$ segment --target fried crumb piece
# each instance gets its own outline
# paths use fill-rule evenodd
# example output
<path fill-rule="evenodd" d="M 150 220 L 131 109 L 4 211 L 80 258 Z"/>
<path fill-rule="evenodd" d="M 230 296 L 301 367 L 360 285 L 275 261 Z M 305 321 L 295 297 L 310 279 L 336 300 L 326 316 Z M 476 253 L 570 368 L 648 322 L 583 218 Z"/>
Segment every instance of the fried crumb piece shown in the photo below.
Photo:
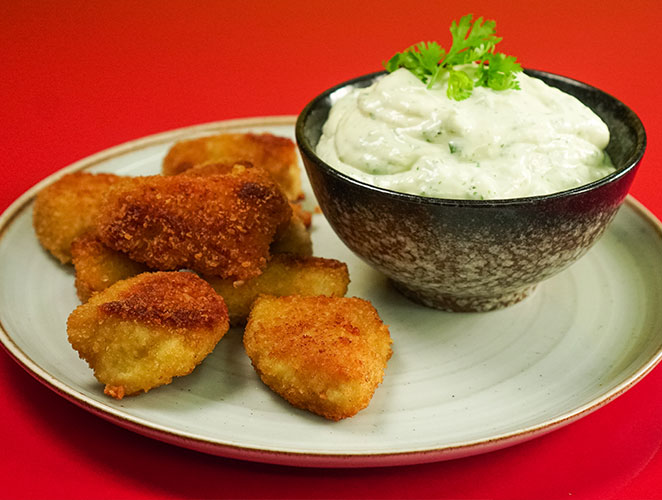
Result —
<path fill-rule="evenodd" d="M 349 281 L 349 276 L 346 264 L 336 260 L 316 257 L 300 257 L 292 255 L 282 254 L 273 256 L 263 273 L 259 276 L 241 283 L 235 283 L 231 280 L 223 280 L 216 278 L 206 278 L 219 295 L 223 297 L 228 307 L 231 324 L 236 325 L 244 324 L 248 316 L 253 301 L 261 294 L 267 294 L 276 296 L 291 295 L 316 296 L 322 295 L 326 296 L 341 297 L 345 295 Z"/>
<path fill-rule="evenodd" d="M 125 178 L 111 174 L 95 174 L 84 172 L 77 172 L 72 174 L 68 174 L 46 187 L 37 194 L 33 212 L 33 225 L 38 239 L 43 247 L 64 264 L 71 263 L 71 256 L 70 247 L 74 239 L 93 228 L 100 208 L 103 202 L 103 195 L 113 185 Z"/>
<path fill-rule="evenodd" d="M 301 218 L 293 211 L 292 217 L 287 225 L 276 234 L 270 250 L 272 254 L 282 254 L 286 253 L 301 256 L 313 256 L 313 244 L 310 234 Z"/>
<path fill-rule="evenodd" d="M 312 223 L 312 212 L 305 209 L 298 203 L 292 203 L 290 204 L 294 214 L 299 217 L 304 224 L 306 228 L 310 227 Z M 320 212 L 315 212 L 318 213 Z"/>
<path fill-rule="evenodd" d="M 174 176 L 170 177 L 155 176 L 130 179 L 108 192 L 98 220 L 98 233 L 102 242 L 113 250 L 124 252 L 132 259 L 155 269 L 168 270 L 187 268 L 201 273 L 239 280 L 251 278 L 261 273 L 270 255 L 269 249 L 276 233 L 284 228 L 292 217 L 292 211 L 284 195 L 265 173 L 239 166 L 232 174 L 203 177 Z"/>
<path fill-rule="evenodd" d="M 254 302 L 244 334 L 244 346 L 257 372 L 265 384 L 296 407 L 308 410 L 331 420 L 338 420 L 352 416 L 369 404 L 375 390 L 382 380 L 387 362 L 391 355 L 391 340 L 388 329 L 382 322 L 373 306 L 367 301 L 356 298 L 302 297 L 298 296 L 276 297 L 262 295 Z"/>
<path fill-rule="evenodd" d="M 75 271 L 75 285 L 78 297 L 82 302 L 86 302 L 93 294 L 103 290 L 121 280 L 129 278 L 150 270 L 146 265 L 131 260 L 127 255 L 110 249 L 101 242 L 94 232 L 88 232 L 73 241 L 71 247 L 72 261 Z"/>
<path fill-rule="evenodd" d="M 106 394 L 117 399 L 149 390 L 171 382 L 173 377 L 189 374 L 214 348 L 230 327 L 225 302 L 204 280 L 189 272 L 159 272 L 142 274 L 119 282 L 91 297 L 88 302 L 75 309 L 70 315 L 67 322 L 68 339 L 72 346 L 94 371 L 95 377 L 104 385 Z"/>
<path fill-rule="evenodd" d="M 258 134 L 247 133 L 243 134 L 222 134 L 177 142 L 169 151 L 163 161 L 163 175 L 177 175 L 197 165 L 212 162 L 233 164 L 237 162 L 247 161 L 268 172 L 290 200 L 295 200 L 303 198 L 303 193 L 301 189 L 300 168 L 295 145 L 292 140 L 267 133 Z"/>

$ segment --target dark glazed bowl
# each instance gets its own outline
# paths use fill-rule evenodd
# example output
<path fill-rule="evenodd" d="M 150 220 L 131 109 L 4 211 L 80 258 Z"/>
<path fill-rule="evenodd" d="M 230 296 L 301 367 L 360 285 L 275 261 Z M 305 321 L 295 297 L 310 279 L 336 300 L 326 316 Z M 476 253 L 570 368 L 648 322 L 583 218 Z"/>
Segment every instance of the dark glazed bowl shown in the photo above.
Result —
<path fill-rule="evenodd" d="M 415 301 L 431 307 L 456 311 L 486 311 L 511 305 L 524 298 L 536 285 L 572 264 L 592 246 L 604 232 L 626 196 L 646 146 L 644 127 L 638 117 L 623 103 L 598 89 L 574 80 L 545 72 L 526 70 L 529 74 L 576 97 L 602 118 L 608 126 L 611 136 L 607 151 L 618 170 L 604 178 L 577 188 L 549 195 L 500 200 L 462 200 L 431 198 L 389 191 L 353 179 L 335 170 L 316 155 L 315 150 L 331 105 L 350 89 L 368 86 L 383 73 L 369 74 L 329 89 L 311 101 L 297 118 L 296 139 L 318 203 L 333 229 L 344 243 L 361 258 L 390 278 L 398 290 Z"/>

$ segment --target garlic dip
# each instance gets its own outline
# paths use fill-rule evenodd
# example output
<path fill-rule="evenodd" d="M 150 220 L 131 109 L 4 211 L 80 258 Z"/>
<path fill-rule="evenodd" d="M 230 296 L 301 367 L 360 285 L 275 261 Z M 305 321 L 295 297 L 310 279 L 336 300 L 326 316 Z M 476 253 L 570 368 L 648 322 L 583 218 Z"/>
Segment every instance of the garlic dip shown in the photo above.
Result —
<path fill-rule="evenodd" d="M 554 193 L 586 184 L 603 177 L 616 170 L 604 150 L 610 139 L 606 124 L 578 99 L 521 72 L 516 74 L 521 90 L 496 90 L 477 86 L 469 98 L 458 102 L 446 96 L 446 82 L 430 89 L 408 70 L 399 69 L 380 78 L 369 87 L 353 90 L 338 99 L 332 106 L 316 151 L 323 160 L 339 171 L 357 180 L 390 190 L 430 197 L 460 199 L 505 199 Z"/>

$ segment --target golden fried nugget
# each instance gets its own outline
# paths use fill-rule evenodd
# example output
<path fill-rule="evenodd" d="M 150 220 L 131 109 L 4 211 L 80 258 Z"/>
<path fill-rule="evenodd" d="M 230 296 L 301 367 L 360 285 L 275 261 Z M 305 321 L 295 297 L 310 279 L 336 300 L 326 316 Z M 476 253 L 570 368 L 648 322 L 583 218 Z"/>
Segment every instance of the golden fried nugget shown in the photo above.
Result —
<path fill-rule="evenodd" d="M 185 267 L 201 273 L 239 280 L 251 278 L 261 273 L 269 257 L 269 248 L 277 232 L 289 222 L 292 212 L 287 200 L 277 186 L 261 171 L 241 169 L 236 173 L 208 177 L 156 176 L 129 179 L 108 192 L 98 220 L 98 233 L 102 242 L 113 250 L 124 252 L 132 259 L 159 270 L 173 270 Z"/>
<path fill-rule="evenodd" d="M 231 280 L 224 280 L 212 277 L 206 278 L 218 294 L 223 297 L 228 307 L 231 325 L 239 325 L 245 323 L 254 300 L 261 294 L 267 294 L 276 296 L 291 295 L 316 296 L 322 295 L 327 296 L 341 297 L 345 295 L 349 281 L 349 276 L 346 264 L 336 260 L 316 257 L 300 257 L 292 255 L 283 254 L 273 256 L 262 274 L 252 279 L 239 284 L 235 283 Z"/>
<path fill-rule="evenodd" d="M 276 234 L 270 250 L 272 254 L 280 254 L 287 253 L 300 256 L 312 256 L 313 252 L 313 246 L 310 234 L 301 218 L 293 210 L 293 214 L 288 224 Z"/>
<path fill-rule="evenodd" d="M 277 233 L 271 247 L 271 253 L 290 253 L 307 256 L 312 255 L 312 241 L 306 228 L 311 225 L 311 214 L 295 203 L 290 202 L 293 214 L 290 222 Z M 240 174 L 245 170 L 255 169 L 254 172 L 264 172 L 268 176 L 268 172 L 255 167 L 249 162 L 238 162 L 234 164 L 211 162 L 192 167 L 178 175 L 188 176 L 205 177 L 216 175 Z"/>
<path fill-rule="evenodd" d="M 110 174 L 95 174 L 83 172 L 78 172 L 64 176 L 38 193 L 35 201 L 33 215 L 33 225 L 38 239 L 42 245 L 46 249 L 64 264 L 69 263 L 71 259 L 70 247 L 72 242 L 76 237 L 93 228 L 100 207 L 103 202 L 103 195 L 110 187 L 125 178 Z"/>
<path fill-rule="evenodd" d="M 352 416 L 369 404 L 375 390 L 382 380 L 387 362 L 391 355 L 391 340 L 388 329 L 382 322 L 373 306 L 367 301 L 355 298 L 309 297 L 294 296 L 278 297 L 262 295 L 254 302 L 244 334 L 244 346 L 257 372 L 265 384 L 296 407 L 308 410 L 331 420 L 338 420 Z"/>
<path fill-rule="evenodd" d="M 253 169 L 262 170 L 268 174 L 266 170 L 256 167 L 251 163 L 247 161 L 239 161 L 232 163 L 228 163 L 213 161 L 195 165 L 192 167 L 181 172 L 179 175 L 202 177 L 206 177 L 214 175 L 225 175 L 234 173 L 241 167 L 248 169 Z"/>
<path fill-rule="evenodd" d="M 303 194 L 301 188 L 300 169 L 294 142 L 288 138 L 276 136 L 268 133 L 258 134 L 248 133 L 244 134 L 223 134 L 178 142 L 169 151 L 163 161 L 163 175 L 176 175 L 197 165 L 209 162 L 227 163 L 231 164 L 242 161 L 248 161 L 257 167 L 262 168 L 269 172 L 277 184 L 281 187 L 288 198 L 294 200 L 302 198 Z"/>
<path fill-rule="evenodd" d="M 67 322 L 68 339 L 72 346 L 94 371 L 95 377 L 105 386 L 104 393 L 118 399 L 170 383 L 173 377 L 187 375 L 211 352 L 230 327 L 225 302 L 204 280 L 189 272 L 159 272 L 142 274 L 119 282 L 91 297 L 89 301 L 75 309 L 70 315 Z"/>
<path fill-rule="evenodd" d="M 76 238 L 71 245 L 72 260 L 75 270 L 75 284 L 78 296 L 81 302 L 86 302 L 94 293 L 104 290 L 118 281 L 129 278 L 150 270 L 146 265 L 133 261 L 125 254 L 112 250 L 103 244 L 93 232 L 88 232 Z"/>
<path fill-rule="evenodd" d="M 194 166 L 184 171 L 180 175 L 205 177 L 213 175 L 225 175 L 237 170 L 240 166 L 247 169 L 256 168 L 265 172 L 270 175 L 268 171 L 255 166 L 251 163 L 246 161 L 241 161 L 234 164 L 230 163 L 208 162 Z M 295 215 L 302 221 L 306 228 L 310 227 L 312 222 L 312 213 L 301 206 L 299 202 L 291 201 L 290 205 Z"/>

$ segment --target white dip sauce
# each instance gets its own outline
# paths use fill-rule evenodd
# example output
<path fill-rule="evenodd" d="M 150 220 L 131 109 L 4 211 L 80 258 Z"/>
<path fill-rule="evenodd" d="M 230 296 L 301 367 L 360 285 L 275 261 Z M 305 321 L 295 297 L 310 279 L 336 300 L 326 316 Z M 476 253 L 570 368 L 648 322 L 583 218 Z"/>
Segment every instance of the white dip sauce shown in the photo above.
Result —
<path fill-rule="evenodd" d="M 612 172 L 614 168 L 604 150 L 609 140 L 608 128 L 597 115 L 575 98 L 522 73 L 516 74 L 521 90 L 498 91 L 478 86 L 467 100 L 455 101 L 446 96 L 446 81 L 430 90 L 407 69 L 400 69 L 381 78 L 368 88 L 353 90 L 333 104 L 317 148 L 318 155 L 337 170 L 361 181 L 390 190 L 432 197 L 462 199 L 499 199 L 532 196 L 562 191 L 594 181 Z"/>

